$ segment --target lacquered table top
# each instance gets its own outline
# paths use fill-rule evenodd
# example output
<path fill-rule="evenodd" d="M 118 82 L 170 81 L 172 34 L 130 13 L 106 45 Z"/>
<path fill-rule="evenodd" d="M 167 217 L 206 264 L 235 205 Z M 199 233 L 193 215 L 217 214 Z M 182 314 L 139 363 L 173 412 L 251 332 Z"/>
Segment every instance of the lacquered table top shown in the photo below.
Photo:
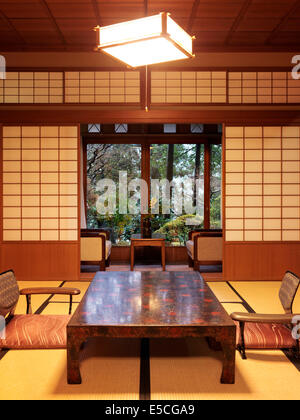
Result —
<path fill-rule="evenodd" d="M 81 326 L 123 326 L 142 327 L 195 326 L 211 327 L 216 326 L 234 326 L 233 322 L 198 272 L 168 272 L 151 271 L 147 272 L 97 272 L 84 297 L 75 312 L 68 325 L 72 327 Z"/>

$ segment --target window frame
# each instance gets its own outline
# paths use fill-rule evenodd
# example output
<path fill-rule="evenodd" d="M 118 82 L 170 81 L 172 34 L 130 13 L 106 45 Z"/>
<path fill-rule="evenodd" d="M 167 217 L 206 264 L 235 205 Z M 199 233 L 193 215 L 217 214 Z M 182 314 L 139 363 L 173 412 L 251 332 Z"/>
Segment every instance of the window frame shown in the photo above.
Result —
<path fill-rule="evenodd" d="M 147 182 L 148 186 L 148 202 L 150 205 L 150 199 L 151 191 L 150 187 L 151 183 L 150 170 L 150 148 L 152 144 L 204 144 L 204 217 L 203 230 L 210 229 L 210 191 L 211 169 L 211 144 L 222 144 L 222 133 L 219 139 L 215 138 L 211 139 L 207 135 L 205 139 L 205 134 L 201 134 L 201 138 L 197 137 L 197 133 L 169 134 L 146 134 L 142 133 L 138 134 L 125 133 L 113 134 L 92 134 L 90 133 L 82 136 L 83 158 L 83 189 L 85 209 L 85 214 L 87 214 L 87 182 L 85 181 L 87 178 L 87 144 L 141 144 L 141 178 Z M 145 215 L 141 214 L 141 229 Z"/>

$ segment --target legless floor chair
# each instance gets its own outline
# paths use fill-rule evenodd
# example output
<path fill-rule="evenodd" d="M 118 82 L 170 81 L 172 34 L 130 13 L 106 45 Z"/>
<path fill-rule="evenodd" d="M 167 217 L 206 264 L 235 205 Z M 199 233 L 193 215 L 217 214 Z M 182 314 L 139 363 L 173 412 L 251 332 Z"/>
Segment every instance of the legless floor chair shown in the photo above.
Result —
<path fill-rule="evenodd" d="M 72 304 L 72 296 L 80 294 L 80 290 L 75 288 L 51 287 L 44 288 L 40 287 L 30 288 L 19 290 L 18 284 L 15 277 L 13 270 L 9 270 L 0 274 L 0 314 L 5 320 L 5 328 L 0 333 L 0 349 L 49 349 L 66 348 L 66 326 L 71 316 Z M 69 315 L 44 315 L 32 314 L 31 305 L 31 294 L 43 294 L 50 295 L 54 294 L 69 295 L 70 299 L 69 308 Z M 15 310 L 20 295 L 25 295 L 27 299 L 27 315 L 15 315 Z"/>
<path fill-rule="evenodd" d="M 285 313 L 283 314 L 269 314 L 243 313 L 235 312 L 230 315 L 237 325 L 237 348 L 241 354 L 242 358 L 246 360 L 246 349 L 292 349 L 299 358 L 299 339 L 292 338 L 292 330 L 296 325 L 292 322 L 295 315 L 292 311 L 293 302 L 299 286 L 300 281 L 299 277 L 287 270 L 283 278 L 279 293 L 279 297 Z"/>

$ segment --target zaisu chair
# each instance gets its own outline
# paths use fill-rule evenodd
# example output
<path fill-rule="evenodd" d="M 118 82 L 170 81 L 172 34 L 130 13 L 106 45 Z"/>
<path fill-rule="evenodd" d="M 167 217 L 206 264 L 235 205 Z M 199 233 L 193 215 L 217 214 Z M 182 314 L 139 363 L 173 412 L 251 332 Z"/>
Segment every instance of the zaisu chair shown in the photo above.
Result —
<path fill-rule="evenodd" d="M 105 271 L 107 266 L 109 266 L 110 262 L 110 257 L 112 245 L 111 241 L 109 239 L 109 232 L 101 229 L 89 230 L 91 229 L 81 229 L 81 238 L 80 242 L 81 250 L 81 263 L 86 264 L 95 264 L 99 265 L 100 271 Z"/>
<path fill-rule="evenodd" d="M 293 338 L 292 333 L 293 324 L 292 320 L 295 315 L 292 311 L 293 302 L 299 286 L 300 280 L 294 273 L 287 271 L 283 278 L 279 293 L 279 298 L 285 312 L 285 314 L 269 314 L 243 313 L 235 312 L 231 314 L 231 317 L 237 325 L 237 347 L 243 359 L 247 359 L 245 349 L 292 349 L 298 357 L 299 355 L 299 340 Z"/>
<path fill-rule="evenodd" d="M 222 231 L 218 230 L 213 231 L 204 230 L 200 231 L 189 231 L 189 239 L 186 243 L 186 247 L 188 256 L 189 266 L 194 268 L 194 270 L 199 270 L 200 265 L 221 265 L 222 263 L 223 246 Z"/>
<path fill-rule="evenodd" d="M 40 287 L 28 288 L 20 290 L 19 289 L 13 270 L 9 270 L 0 274 L 0 314 L 5 320 L 5 330 L 0 333 L 0 349 L 51 349 L 66 348 L 66 326 L 71 317 L 72 305 L 72 296 L 80 294 L 80 290 L 75 288 L 51 287 Z M 57 294 L 70 296 L 69 307 L 69 315 L 48 315 L 32 314 L 31 303 L 31 294 L 44 294 L 48 295 Z M 15 315 L 15 310 L 20 295 L 25 295 L 27 299 L 27 315 Z"/>

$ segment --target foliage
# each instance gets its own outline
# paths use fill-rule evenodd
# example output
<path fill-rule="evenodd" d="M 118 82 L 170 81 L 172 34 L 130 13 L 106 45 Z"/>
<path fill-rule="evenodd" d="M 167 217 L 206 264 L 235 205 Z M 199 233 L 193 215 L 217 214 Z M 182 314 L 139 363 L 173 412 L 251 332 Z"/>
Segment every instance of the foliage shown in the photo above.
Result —
<path fill-rule="evenodd" d="M 99 196 L 97 189 L 97 182 L 101 179 L 108 178 L 119 184 L 119 171 L 126 171 L 128 184 L 131 180 L 141 177 L 141 150 L 139 146 L 127 144 L 89 144 L 87 152 L 87 199 L 88 203 L 87 220 L 88 227 L 93 228 L 103 227 L 110 229 L 113 242 L 120 244 L 128 243 L 132 234 L 140 232 L 141 226 L 141 215 L 120 214 L 117 204 L 117 211 L 112 215 L 102 215 L 97 212 L 96 203 Z M 175 144 L 171 150 L 169 144 L 152 144 L 151 149 L 150 163 L 151 173 L 151 179 L 166 179 L 168 174 L 172 173 L 174 179 L 184 182 L 184 177 L 195 178 L 199 176 L 200 182 L 204 184 L 204 145 L 201 146 L 200 160 L 197 160 L 196 144 Z M 152 232 L 164 234 L 167 240 L 173 244 L 183 244 L 187 239 L 189 231 L 195 227 L 199 228 L 203 227 L 203 217 L 197 216 L 199 222 L 196 226 L 186 225 L 185 220 L 195 216 L 184 214 L 178 217 L 171 208 L 171 214 L 159 214 L 151 215 Z M 217 145 L 211 145 L 210 212 L 211 229 L 220 227 L 221 213 L 221 147 Z M 200 194 L 200 207 L 203 206 L 203 190 Z M 161 212 L 161 200 L 159 200 L 159 207 Z M 196 164 L 199 171 L 196 171 Z M 170 149 L 172 153 L 170 158 Z"/>
<path fill-rule="evenodd" d="M 167 221 L 162 227 L 154 232 L 156 233 L 165 235 L 166 240 L 172 243 L 176 243 L 183 245 L 188 239 L 188 234 L 192 227 L 186 224 L 187 219 L 195 219 L 195 216 L 190 214 L 191 215 L 183 215 L 176 218 L 177 219 Z M 203 227 L 203 217 L 199 216 L 196 216 L 197 222 L 197 227 Z"/>

